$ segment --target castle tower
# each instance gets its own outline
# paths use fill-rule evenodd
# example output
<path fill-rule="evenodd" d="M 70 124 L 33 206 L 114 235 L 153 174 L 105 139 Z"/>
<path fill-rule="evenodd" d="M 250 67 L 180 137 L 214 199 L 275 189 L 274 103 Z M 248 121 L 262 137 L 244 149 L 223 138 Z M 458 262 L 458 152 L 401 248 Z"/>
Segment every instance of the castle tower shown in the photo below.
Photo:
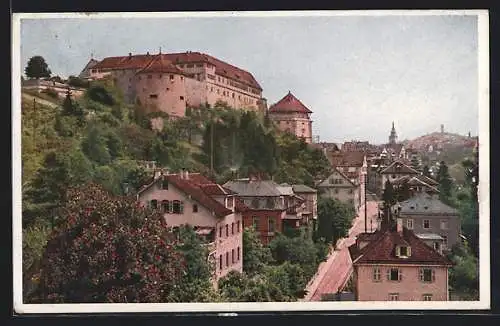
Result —
<path fill-rule="evenodd" d="M 441 130 L 442 135 L 444 132 L 444 124 L 441 124 L 441 129 L 440 127 Z"/>
<path fill-rule="evenodd" d="M 394 124 L 394 120 L 392 123 L 392 127 L 389 138 L 389 144 L 396 144 L 397 140 L 397 135 Z"/>

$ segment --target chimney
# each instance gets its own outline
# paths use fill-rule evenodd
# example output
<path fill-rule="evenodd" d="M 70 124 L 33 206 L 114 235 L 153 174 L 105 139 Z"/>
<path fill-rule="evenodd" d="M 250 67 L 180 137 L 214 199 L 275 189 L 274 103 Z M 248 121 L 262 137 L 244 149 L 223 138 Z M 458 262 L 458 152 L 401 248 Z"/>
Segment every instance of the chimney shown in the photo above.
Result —
<path fill-rule="evenodd" d="M 397 232 L 401 235 L 403 231 L 403 223 L 402 218 L 398 217 L 396 220 L 397 228 Z"/>
<path fill-rule="evenodd" d="M 147 51 L 147 55 L 150 55 L 149 51 Z"/>
<path fill-rule="evenodd" d="M 132 55 L 133 54 L 129 52 L 128 57 L 129 55 L 129 59 Z"/>

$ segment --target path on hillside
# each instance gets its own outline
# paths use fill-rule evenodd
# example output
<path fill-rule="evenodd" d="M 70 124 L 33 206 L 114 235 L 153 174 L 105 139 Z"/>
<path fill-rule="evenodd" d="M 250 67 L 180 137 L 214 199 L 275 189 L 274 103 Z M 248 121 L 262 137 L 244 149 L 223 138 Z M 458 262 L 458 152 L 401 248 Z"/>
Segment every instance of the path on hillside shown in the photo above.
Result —
<path fill-rule="evenodd" d="M 347 238 L 342 239 L 337 242 L 337 247 L 329 256 L 326 261 L 320 264 L 316 275 L 306 288 L 308 293 L 302 301 L 320 301 L 323 294 L 331 293 L 335 293 L 345 285 L 351 273 L 352 265 L 348 249 L 348 247 L 354 243 L 356 237 L 359 233 L 364 232 L 364 206 L 361 206 L 350 230 Z M 375 231 L 377 214 L 377 207 L 378 203 L 375 201 L 367 201 L 367 213 L 368 217 L 367 224 L 367 229 L 370 233 L 370 220 L 372 220 L 372 229 Z"/>
<path fill-rule="evenodd" d="M 32 95 L 26 93 L 22 93 L 22 97 L 23 99 L 32 103 L 34 98 L 36 101 L 36 103 L 53 108 L 59 107 L 59 105 L 55 103 L 49 101 Z"/>

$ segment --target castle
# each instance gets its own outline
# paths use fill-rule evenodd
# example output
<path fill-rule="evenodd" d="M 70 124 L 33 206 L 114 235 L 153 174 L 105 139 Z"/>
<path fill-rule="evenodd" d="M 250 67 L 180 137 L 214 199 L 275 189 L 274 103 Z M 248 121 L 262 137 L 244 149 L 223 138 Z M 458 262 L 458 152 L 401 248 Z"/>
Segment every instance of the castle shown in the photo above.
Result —
<path fill-rule="evenodd" d="M 159 54 L 146 54 L 111 57 L 107 57 L 100 61 L 91 58 L 79 76 L 84 79 L 95 80 L 110 78 L 113 82 L 123 93 L 127 103 L 139 105 L 146 113 L 157 112 L 165 112 L 173 119 L 185 116 L 186 107 L 190 106 L 195 107 L 206 104 L 213 106 L 219 101 L 227 103 L 231 108 L 250 110 L 263 114 L 268 114 L 271 120 L 275 122 L 279 130 L 292 133 L 310 143 L 312 142 L 312 122 L 310 118 L 311 111 L 289 92 L 285 97 L 267 109 L 267 101 L 262 96 L 262 88 L 251 73 L 204 53 L 197 52 L 169 53 L 162 54 L 160 50 Z"/>
<path fill-rule="evenodd" d="M 262 97 L 262 89 L 251 73 L 236 67 L 204 53 L 192 52 L 162 54 L 160 50 L 159 54 L 147 54 L 112 57 L 107 57 L 97 63 L 93 58 L 86 66 L 80 75 L 92 80 L 110 77 L 122 91 L 128 103 L 136 103 L 142 107 L 148 112 L 162 111 L 173 117 L 181 117 L 185 115 L 186 106 L 197 106 L 205 104 L 213 105 L 218 101 L 222 101 L 235 108 L 266 112 L 266 101 Z"/>

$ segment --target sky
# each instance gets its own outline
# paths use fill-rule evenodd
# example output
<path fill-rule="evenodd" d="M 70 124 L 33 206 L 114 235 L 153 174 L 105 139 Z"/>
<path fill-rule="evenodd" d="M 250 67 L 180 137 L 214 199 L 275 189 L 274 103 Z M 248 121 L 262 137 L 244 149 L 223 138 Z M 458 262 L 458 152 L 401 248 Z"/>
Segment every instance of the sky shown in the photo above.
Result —
<path fill-rule="evenodd" d="M 263 89 L 263 96 L 271 106 L 290 91 L 313 112 L 313 136 L 319 136 L 319 141 L 338 142 L 353 140 L 366 140 L 376 144 L 387 142 L 393 120 L 400 140 L 409 139 L 440 130 L 440 125 L 444 124 L 445 131 L 466 135 L 470 131 L 472 135 L 478 135 L 478 90 L 477 15 L 399 15 L 393 16 L 262 17 L 195 17 L 141 18 L 54 18 L 21 20 L 21 63 L 23 70 L 30 57 L 37 55 L 43 56 L 54 74 L 64 77 L 79 74 L 93 54 L 95 59 L 132 54 L 158 53 L 160 46 L 163 53 L 193 51 L 206 53 L 252 73 Z"/>

